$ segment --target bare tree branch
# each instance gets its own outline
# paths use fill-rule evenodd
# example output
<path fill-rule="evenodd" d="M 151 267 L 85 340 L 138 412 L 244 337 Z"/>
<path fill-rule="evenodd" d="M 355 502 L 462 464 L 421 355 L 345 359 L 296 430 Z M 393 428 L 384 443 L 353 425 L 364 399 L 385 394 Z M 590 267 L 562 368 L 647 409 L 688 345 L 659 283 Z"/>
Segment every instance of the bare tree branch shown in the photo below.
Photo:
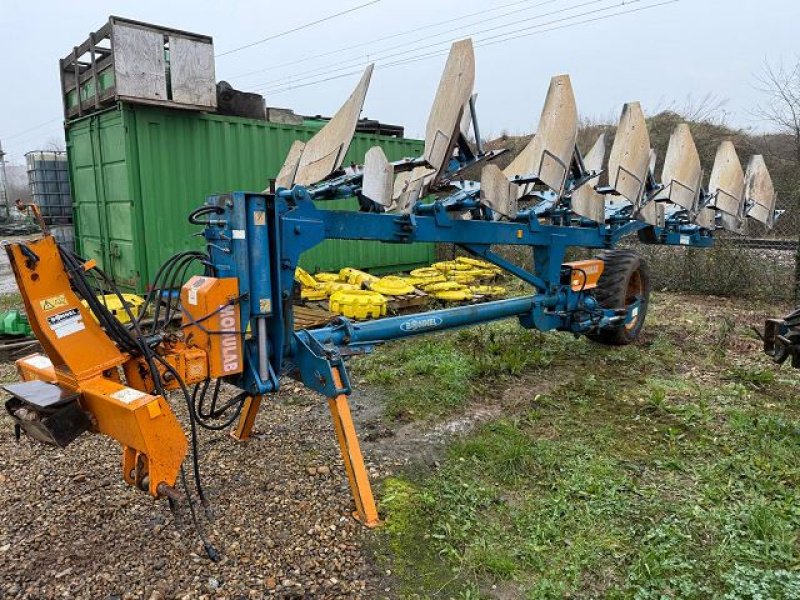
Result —
<path fill-rule="evenodd" d="M 786 67 L 782 62 L 775 65 L 766 62 L 761 73 L 756 76 L 756 88 L 764 94 L 765 100 L 756 108 L 756 114 L 761 118 L 777 127 L 779 133 L 791 136 L 793 143 L 793 152 L 796 163 L 800 163 L 800 61 L 796 61 L 792 67 Z"/>

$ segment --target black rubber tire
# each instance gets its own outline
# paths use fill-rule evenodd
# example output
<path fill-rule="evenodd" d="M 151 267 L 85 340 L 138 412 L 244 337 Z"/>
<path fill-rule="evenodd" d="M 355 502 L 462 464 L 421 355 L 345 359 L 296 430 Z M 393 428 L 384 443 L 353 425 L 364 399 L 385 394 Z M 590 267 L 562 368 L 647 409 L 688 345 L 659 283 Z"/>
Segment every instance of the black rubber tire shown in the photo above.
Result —
<path fill-rule="evenodd" d="M 647 244 L 655 244 L 659 243 L 660 239 L 655 232 L 655 227 L 649 226 L 641 229 L 637 232 L 638 237 L 641 242 Z"/>
<path fill-rule="evenodd" d="M 604 270 L 594 291 L 595 298 L 603 308 L 625 308 L 636 295 L 641 297 L 639 312 L 632 324 L 604 328 L 591 333 L 587 336 L 594 341 L 607 345 L 626 345 L 635 342 L 643 328 L 649 302 L 650 288 L 649 272 L 645 260 L 633 250 L 605 250 L 597 256 L 604 261 Z"/>

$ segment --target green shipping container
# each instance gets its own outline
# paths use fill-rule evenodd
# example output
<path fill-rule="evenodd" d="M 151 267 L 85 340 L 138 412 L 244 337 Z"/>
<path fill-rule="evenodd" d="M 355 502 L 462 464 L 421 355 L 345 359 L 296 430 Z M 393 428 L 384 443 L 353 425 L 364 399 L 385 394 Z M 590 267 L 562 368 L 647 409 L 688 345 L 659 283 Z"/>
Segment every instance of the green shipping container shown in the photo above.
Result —
<path fill-rule="evenodd" d="M 239 190 L 258 191 L 265 188 L 269 179 L 276 176 L 294 139 L 308 140 L 319 127 L 287 125 L 240 118 L 121 103 L 116 107 L 69 123 L 67 131 L 67 148 L 70 166 L 77 249 L 84 257 L 93 258 L 127 291 L 144 292 L 161 264 L 170 256 L 179 251 L 203 247 L 203 239 L 196 235 L 200 228 L 189 224 L 186 216 L 209 195 Z M 374 242 L 329 240 L 302 255 L 301 266 L 313 272 L 351 266 L 378 272 L 412 268 L 435 260 L 433 244 L 402 245 Z M 361 163 L 368 148 L 380 144 L 390 160 L 422 154 L 422 141 L 357 134 L 354 138 L 345 161 Z M 326 209 L 358 210 L 356 198 L 325 202 Z"/>

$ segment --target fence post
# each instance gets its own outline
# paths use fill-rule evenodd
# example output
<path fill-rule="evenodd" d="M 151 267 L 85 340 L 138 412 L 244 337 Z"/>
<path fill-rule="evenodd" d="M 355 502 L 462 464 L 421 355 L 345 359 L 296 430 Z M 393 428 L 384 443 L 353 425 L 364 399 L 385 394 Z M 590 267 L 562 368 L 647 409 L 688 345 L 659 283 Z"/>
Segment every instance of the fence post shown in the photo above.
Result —
<path fill-rule="evenodd" d="M 794 292 L 793 296 L 795 304 L 800 304 L 800 236 L 798 239 L 798 247 L 795 254 L 795 265 L 794 288 Z"/>

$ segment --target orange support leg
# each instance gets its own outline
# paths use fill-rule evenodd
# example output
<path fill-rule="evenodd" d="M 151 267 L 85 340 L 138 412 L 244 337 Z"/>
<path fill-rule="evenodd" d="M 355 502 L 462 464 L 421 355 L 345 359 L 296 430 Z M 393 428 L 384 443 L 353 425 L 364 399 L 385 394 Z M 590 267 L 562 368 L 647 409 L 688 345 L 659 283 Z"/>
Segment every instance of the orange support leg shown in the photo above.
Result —
<path fill-rule="evenodd" d="M 254 423 L 262 401 L 263 396 L 259 395 L 247 397 L 242 408 L 236 428 L 231 431 L 231 435 L 239 441 L 247 441 L 250 437 Z"/>
<path fill-rule="evenodd" d="M 342 455 L 346 472 L 356 507 L 355 517 L 365 525 L 371 528 L 378 526 L 380 522 L 366 469 L 356 433 L 346 395 L 342 394 L 328 400 L 329 406 Z M 334 368 L 333 373 L 337 388 L 341 386 L 341 377 L 339 371 Z"/>

